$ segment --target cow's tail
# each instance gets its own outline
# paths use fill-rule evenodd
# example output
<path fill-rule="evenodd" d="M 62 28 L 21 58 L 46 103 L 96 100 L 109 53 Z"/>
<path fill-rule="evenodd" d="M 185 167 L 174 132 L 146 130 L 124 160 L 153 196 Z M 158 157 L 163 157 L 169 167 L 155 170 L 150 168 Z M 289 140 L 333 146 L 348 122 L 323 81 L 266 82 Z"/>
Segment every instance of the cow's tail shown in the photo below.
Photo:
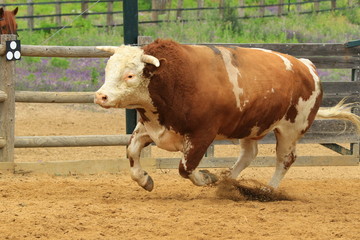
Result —
<path fill-rule="evenodd" d="M 360 116 L 357 115 L 353 113 L 351 113 L 351 108 L 356 107 L 354 106 L 360 104 L 358 103 L 345 103 L 346 99 L 346 98 L 342 100 L 336 105 L 337 106 L 326 108 L 320 108 L 317 113 L 316 118 L 317 119 L 333 119 L 349 121 L 353 123 L 356 127 L 358 132 L 359 135 L 360 133 Z"/>

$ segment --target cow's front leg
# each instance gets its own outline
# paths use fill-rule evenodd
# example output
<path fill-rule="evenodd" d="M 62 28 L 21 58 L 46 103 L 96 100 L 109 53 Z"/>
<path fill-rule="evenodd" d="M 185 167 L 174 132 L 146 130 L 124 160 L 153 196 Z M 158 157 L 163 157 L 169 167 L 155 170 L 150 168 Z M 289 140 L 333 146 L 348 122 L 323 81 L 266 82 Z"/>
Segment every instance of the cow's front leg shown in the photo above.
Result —
<path fill-rule="evenodd" d="M 152 179 L 147 172 L 142 169 L 140 162 L 140 158 L 141 150 L 148 145 L 153 142 L 147 132 L 143 124 L 144 123 L 139 122 L 134 130 L 130 140 L 129 145 L 127 149 L 127 154 L 130 164 L 131 178 L 147 191 L 152 191 L 154 185 Z"/>
<path fill-rule="evenodd" d="M 210 136 L 207 137 L 203 136 L 197 138 L 187 135 L 184 140 L 183 157 L 179 165 L 179 172 L 182 177 L 190 179 L 195 185 L 200 186 L 208 185 L 216 182 L 218 179 L 215 175 L 206 170 L 195 171 L 210 144 L 213 142 L 214 137 Z"/>

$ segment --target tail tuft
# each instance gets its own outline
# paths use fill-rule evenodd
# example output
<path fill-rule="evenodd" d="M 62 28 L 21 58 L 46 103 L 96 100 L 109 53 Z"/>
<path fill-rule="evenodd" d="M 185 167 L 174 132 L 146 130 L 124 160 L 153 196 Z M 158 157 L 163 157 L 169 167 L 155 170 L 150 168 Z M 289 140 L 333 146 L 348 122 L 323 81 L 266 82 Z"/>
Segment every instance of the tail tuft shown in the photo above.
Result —
<path fill-rule="evenodd" d="M 333 107 L 327 108 L 320 108 L 318 112 L 317 111 L 316 119 L 335 119 L 349 121 L 353 123 L 356 127 L 359 134 L 360 134 L 360 116 L 357 115 L 353 113 L 351 113 L 351 108 L 355 107 L 356 106 L 360 104 L 358 103 L 345 103 L 346 99 L 347 98 L 343 98 L 337 105 Z"/>

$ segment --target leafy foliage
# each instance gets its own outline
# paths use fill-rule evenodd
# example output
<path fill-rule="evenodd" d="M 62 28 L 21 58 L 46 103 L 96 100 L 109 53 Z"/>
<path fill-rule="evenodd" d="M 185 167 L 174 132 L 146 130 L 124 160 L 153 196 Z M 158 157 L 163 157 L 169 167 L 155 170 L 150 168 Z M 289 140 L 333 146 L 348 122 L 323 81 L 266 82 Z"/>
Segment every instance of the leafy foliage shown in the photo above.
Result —
<path fill-rule="evenodd" d="M 68 60 L 60 58 L 55 57 L 51 59 L 51 65 L 54 67 L 63 68 L 61 69 L 66 69 L 68 68 L 70 63 L 69 62 Z"/>

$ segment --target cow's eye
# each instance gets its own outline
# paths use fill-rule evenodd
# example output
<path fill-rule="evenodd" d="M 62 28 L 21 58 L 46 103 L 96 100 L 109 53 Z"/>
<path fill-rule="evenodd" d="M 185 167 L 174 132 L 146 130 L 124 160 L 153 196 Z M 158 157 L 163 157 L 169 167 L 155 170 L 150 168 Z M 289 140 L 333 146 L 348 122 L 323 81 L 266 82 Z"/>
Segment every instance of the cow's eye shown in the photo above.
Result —
<path fill-rule="evenodd" d="M 136 74 L 131 73 L 127 73 L 125 74 L 123 79 L 126 83 L 131 85 L 136 83 L 137 82 L 137 78 Z"/>
<path fill-rule="evenodd" d="M 126 79 L 129 80 L 136 78 L 135 77 L 135 75 L 133 74 L 128 74 L 127 76 L 126 74 Z"/>

